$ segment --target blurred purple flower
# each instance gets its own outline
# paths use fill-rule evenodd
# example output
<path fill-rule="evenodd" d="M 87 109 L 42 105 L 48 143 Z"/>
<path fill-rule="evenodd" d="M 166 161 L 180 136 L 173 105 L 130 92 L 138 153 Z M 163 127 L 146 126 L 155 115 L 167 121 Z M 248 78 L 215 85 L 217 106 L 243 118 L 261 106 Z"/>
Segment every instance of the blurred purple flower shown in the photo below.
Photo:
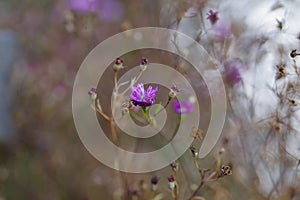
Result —
<path fill-rule="evenodd" d="M 212 23 L 210 24 L 215 24 L 218 20 L 219 19 L 218 16 L 218 12 L 216 11 L 215 13 L 213 10 L 209 10 L 207 14 L 207 18 L 205 19 L 207 19 Z"/>
<path fill-rule="evenodd" d="M 80 12 L 85 14 L 86 13 L 92 12 L 96 11 L 99 6 L 99 0 L 70 0 L 68 1 L 69 7 L 70 9 L 74 11 Z"/>
<path fill-rule="evenodd" d="M 246 69 L 247 67 L 245 63 L 239 60 L 232 60 L 234 61 L 230 61 L 225 64 L 226 75 L 228 80 L 234 85 L 239 83 L 243 81 L 242 80 L 241 71 Z"/>
<path fill-rule="evenodd" d="M 232 68 L 229 72 L 229 77 L 233 84 L 236 84 L 242 81 L 241 75 L 239 69 L 237 68 Z"/>
<path fill-rule="evenodd" d="M 174 110 L 175 113 L 183 114 L 187 114 L 193 111 L 194 109 L 194 105 L 188 101 L 186 100 L 181 101 L 183 102 L 175 101 L 173 102 Z"/>
<path fill-rule="evenodd" d="M 70 10 L 84 14 L 86 14 L 92 12 L 97 12 L 99 19 L 108 22 L 118 21 L 122 19 L 124 14 L 124 4 L 117 0 L 68 0 L 68 5 Z"/>
<path fill-rule="evenodd" d="M 158 87 L 157 87 L 154 89 L 152 89 L 152 86 L 149 86 L 146 92 L 143 84 L 141 83 L 136 86 L 138 87 L 131 87 L 131 89 L 132 93 L 130 97 L 133 104 L 133 105 L 138 106 L 136 105 L 143 107 L 147 106 L 151 106 L 154 103 L 157 92 L 158 91 Z"/>
<path fill-rule="evenodd" d="M 218 22 L 213 25 L 212 28 L 212 29 L 214 33 L 215 39 L 220 40 L 224 40 L 230 37 L 231 33 L 232 35 L 231 25 L 228 21 L 222 20 L 218 20 Z"/>
<path fill-rule="evenodd" d="M 124 7 L 123 3 L 122 3 L 117 0 L 102 0 L 100 5 L 100 9 L 98 17 L 101 20 L 109 22 L 118 21 L 122 19 L 124 14 Z"/>

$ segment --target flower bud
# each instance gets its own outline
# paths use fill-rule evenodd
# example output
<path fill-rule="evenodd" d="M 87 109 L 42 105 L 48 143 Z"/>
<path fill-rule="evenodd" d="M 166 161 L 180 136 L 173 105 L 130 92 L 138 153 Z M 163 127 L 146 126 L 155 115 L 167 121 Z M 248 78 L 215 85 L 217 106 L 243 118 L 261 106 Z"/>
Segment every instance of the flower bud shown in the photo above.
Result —
<path fill-rule="evenodd" d="M 176 162 L 171 163 L 170 165 L 173 171 L 178 171 L 179 166 L 178 162 L 174 161 Z"/>
<path fill-rule="evenodd" d="M 219 151 L 219 154 L 222 155 L 225 151 L 224 147 L 223 149 L 222 147 Z"/>
<path fill-rule="evenodd" d="M 171 89 L 169 93 L 169 97 L 171 98 L 175 98 L 176 96 L 176 92 L 175 91 Z"/>
<path fill-rule="evenodd" d="M 118 57 L 115 61 L 114 65 L 113 66 L 113 70 L 116 72 L 124 68 L 123 64 L 123 60 L 119 58 Z"/>
<path fill-rule="evenodd" d="M 173 175 L 172 175 L 168 177 L 169 185 L 169 187 L 172 191 L 175 187 L 175 179 Z"/>
<path fill-rule="evenodd" d="M 151 189 L 152 191 L 156 191 L 157 189 L 157 185 L 159 180 L 157 176 L 153 176 L 151 179 Z"/>
<path fill-rule="evenodd" d="M 191 147 L 190 148 L 190 149 L 192 153 L 194 158 L 196 158 L 198 155 L 197 149 L 193 146 Z"/>
<path fill-rule="evenodd" d="M 92 101 L 95 101 L 97 97 L 97 89 L 95 88 L 91 88 L 88 93 L 89 94 Z"/>
<path fill-rule="evenodd" d="M 143 72 L 144 71 L 146 70 L 149 62 L 147 58 L 144 57 L 141 59 L 140 68 Z"/>

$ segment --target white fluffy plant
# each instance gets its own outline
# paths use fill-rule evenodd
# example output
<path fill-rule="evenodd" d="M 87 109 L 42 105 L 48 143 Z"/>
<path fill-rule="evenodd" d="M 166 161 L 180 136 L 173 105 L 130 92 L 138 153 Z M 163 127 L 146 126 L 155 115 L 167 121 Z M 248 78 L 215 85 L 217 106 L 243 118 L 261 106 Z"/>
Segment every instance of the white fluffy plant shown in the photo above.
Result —
<path fill-rule="evenodd" d="M 297 9 L 300 5 L 299 1 L 234 1 L 227 0 L 222 2 L 210 1 L 188 1 L 184 12 L 178 8 L 182 1 L 164 1 L 161 17 L 165 18 L 161 20 L 163 26 L 175 29 L 189 36 L 203 45 L 207 52 L 215 59 L 220 72 L 224 75 L 229 103 L 228 118 L 228 124 L 233 127 L 235 131 L 225 133 L 225 137 L 230 140 L 228 148 L 232 153 L 231 161 L 238 172 L 237 179 L 243 183 L 248 183 L 248 187 L 254 188 L 266 198 L 290 198 L 300 193 L 294 186 L 300 184 L 298 167 L 300 155 L 299 145 L 300 139 L 298 131 L 299 121 L 298 104 L 300 95 L 299 86 L 299 60 L 297 56 L 293 58 L 289 55 L 293 49 L 299 49 L 299 38 L 300 28 L 297 24 L 300 19 L 299 13 Z M 232 74 L 226 67 L 228 63 L 237 60 L 244 64 L 244 69 L 237 65 L 235 73 L 239 73 L 241 81 L 230 85 L 226 78 L 232 78 Z M 188 51 L 190 45 L 178 36 L 177 40 L 178 48 L 183 52 Z M 218 22 L 210 23 L 207 13 L 210 9 L 218 13 Z M 170 15 L 168 19 L 165 19 L 167 11 Z"/>

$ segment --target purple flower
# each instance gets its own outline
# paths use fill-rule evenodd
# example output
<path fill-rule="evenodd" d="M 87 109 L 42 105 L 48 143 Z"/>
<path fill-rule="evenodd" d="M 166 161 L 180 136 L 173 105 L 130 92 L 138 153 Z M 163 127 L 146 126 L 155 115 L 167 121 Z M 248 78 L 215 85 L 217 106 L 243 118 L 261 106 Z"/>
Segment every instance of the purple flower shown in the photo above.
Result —
<path fill-rule="evenodd" d="M 98 16 L 100 19 L 101 20 L 108 22 L 111 22 L 118 21 L 122 20 L 124 13 L 124 4 L 117 0 L 102 0 L 100 4 L 100 8 Z"/>
<path fill-rule="evenodd" d="M 173 102 L 174 110 L 175 113 L 183 114 L 187 114 L 193 111 L 194 107 L 194 105 L 188 101 L 186 100 L 181 101 L 183 102 L 175 101 Z"/>
<path fill-rule="evenodd" d="M 93 12 L 97 9 L 99 5 L 99 1 L 97 0 L 70 0 L 68 1 L 70 9 L 78 12 L 85 13 Z"/>
<path fill-rule="evenodd" d="M 218 20 L 219 19 L 218 16 L 218 12 L 214 12 L 213 10 L 209 10 L 207 14 L 207 19 L 212 23 L 210 24 L 215 24 Z"/>
<path fill-rule="evenodd" d="M 151 106 L 154 103 L 155 99 L 158 89 L 158 87 L 157 87 L 154 89 L 152 89 L 152 86 L 149 86 L 146 92 L 143 84 L 141 83 L 137 85 L 137 87 L 133 87 L 132 85 L 131 89 L 132 93 L 130 97 L 133 104 L 133 105 L 138 106 L 136 105 L 143 107 L 147 106 Z"/>
<path fill-rule="evenodd" d="M 122 19 L 124 15 L 124 4 L 121 2 L 117 0 L 67 0 L 68 2 L 69 9 L 76 12 L 83 14 L 87 14 L 91 12 L 92 12 L 96 13 L 98 17 L 101 21 L 110 22 L 118 21 L 122 20 Z"/>
<path fill-rule="evenodd" d="M 230 68 L 228 75 L 230 77 L 228 77 L 232 82 L 234 84 L 240 83 L 242 80 L 242 78 L 240 72 L 238 68 L 232 68 L 231 70 Z"/>
<path fill-rule="evenodd" d="M 242 71 L 246 69 L 247 69 L 247 65 L 243 62 L 239 60 L 233 60 L 226 63 L 225 64 L 226 75 L 229 82 L 230 82 L 234 85 L 239 83 L 242 82 L 241 70 Z"/>
<path fill-rule="evenodd" d="M 230 37 L 232 33 L 231 26 L 231 24 L 229 22 L 225 21 L 220 21 L 214 25 L 212 29 L 213 29 L 215 38 L 222 41 Z"/>

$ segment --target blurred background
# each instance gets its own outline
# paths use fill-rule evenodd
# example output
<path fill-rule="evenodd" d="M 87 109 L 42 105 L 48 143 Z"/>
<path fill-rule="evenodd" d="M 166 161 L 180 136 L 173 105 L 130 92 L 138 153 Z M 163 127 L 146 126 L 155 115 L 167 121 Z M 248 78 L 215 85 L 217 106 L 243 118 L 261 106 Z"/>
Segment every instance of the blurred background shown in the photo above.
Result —
<path fill-rule="evenodd" d="M 297 131 L 298 117 L 291 118 L 297 109 L 291 110 L 289 98 L 298 99 L 298 90 L 292 91 L 294 95 L 283 98 L 280 92 L 291 92 L 284 87 L 290 82 L 297 88 L 299 82 L 291 74 L 295 74 L 294 68 L 298 68 L 298 57 L 293 60 L 289 55 L 291 50 L 299 48 L 299 15 L 297 10 L 300 6 L 299 1 L 252 1 L 174 0 L 24 0 L 0 0 L 0 184 L 0 200 L 48 200 L 57 199 L 88 200 L 133 199 L 131 192 L 139 189 L 144 182 L 149 186 L 152 175 L 160 176 L 160 187 L 165 199 L 173 199 L 168 188 L 167 176 L 172 172 L 169 167 L 149 174 L 127 174 L 115 171 L 103 165 L 91 156 L 82 144 L 77 134 L 72 117 L 72 88 L 77 71 L 86 56 L 95 46 L 109 37 L 122 31 L 139 27 L 163 27 L 175 29 L 187 34 L 205 47 L 208 52 L 216 61 L 223 76 L 229 102 L 225 128 L 223 134 L 211 155 L 200 162 L 207 168 L 212 166 L 220 149 L 225 148 L 224 163 L 232 166 L 233 175 L 205 185 L 198 194 L 206 199 L 300 199 L 298 162 L 300 155 L 300 139 Z M 190 150 L 180 160 L 183 169 L 181 181 L 182 186 L 180 199 L 188 199 L 199 183 L 198 172 L 191 170 L 193 166 Z M 289 68 L 286 76 L 291 78 L 277 87 L 278 74 L 276 65 L 284 64 Z M 196 76 L 190 78 L 196 85 L 201 84 Z M 217 13 L 217 17 L 209 14 L 209 9 Z M 140 197 L 139 199 L 152 199 L 149 197 Z M 182 72 L 186 69 L 178 67 Z M 287 113 L 292 113 L 286 118 Z"/>
<path fill-rule="evenodd" d="M 103 1 L 73 0 L 18 1 L 2 0 L 0 4 L 0 68 L 1 72 L 0 85 L 2 97 L 0 101 L 0 151 L 1 155 L 0 168 L 0 199 L 81 199 L 112 199 L 111 195 L 117 187 L 110 177 L 111 170 L 103 166 L 88 153 L 80 141 L 73 122 L 71 107 L 71 98 L 73 83 L 76 73 L 85 57 L 96 45 L 110 36 L 132 27 L 151 26 L 159 26 L 158 14 L 160 10 L 158 1 L 130 1 L 108 0 Z"/>

